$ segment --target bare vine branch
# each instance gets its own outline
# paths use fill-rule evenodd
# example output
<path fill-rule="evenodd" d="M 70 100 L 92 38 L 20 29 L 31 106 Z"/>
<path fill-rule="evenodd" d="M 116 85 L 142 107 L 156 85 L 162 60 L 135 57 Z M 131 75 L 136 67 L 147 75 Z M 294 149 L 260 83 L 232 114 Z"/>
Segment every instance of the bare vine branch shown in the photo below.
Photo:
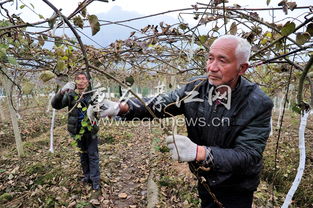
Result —
<path fill-rule="evenodd" d="M 89 70 L 89 66 L 90 66 L 85 47 L 81 39 L 81 38 L 75 29 L 66 17 L 52 4 L 47 0 L 42 0 L 51 7 L 55 12 L 57 14 L 64 19 L 65 22 L 69 27 L 75 36 L 78 41 L 82 51 L 86 67 L 87 75 L 88 73 L 89 78 L 91 78 Z"/>
<path fill-rule="evenodd" d="M 303 101 L 303 88 L 305 79 L 309 71 L 313 64 L 313 55 L 311 55 L 310 58 L 305 67 L 300 78 L 298 87 L 297 102 L 300 107 L 302 111 L 307 110 L 309 106 Z"/>

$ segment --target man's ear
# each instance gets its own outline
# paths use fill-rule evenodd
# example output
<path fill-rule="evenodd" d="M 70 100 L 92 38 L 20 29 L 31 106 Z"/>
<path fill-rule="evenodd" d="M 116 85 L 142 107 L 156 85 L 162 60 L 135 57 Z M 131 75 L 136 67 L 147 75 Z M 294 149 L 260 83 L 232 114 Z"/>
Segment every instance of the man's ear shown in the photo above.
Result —
<path fill-rule="evenodd" d="M 249 67 L 249 64 L 248 63 L 244 63 L 240 65 L 239 71 L 239 75 L 243 75 Z"/>

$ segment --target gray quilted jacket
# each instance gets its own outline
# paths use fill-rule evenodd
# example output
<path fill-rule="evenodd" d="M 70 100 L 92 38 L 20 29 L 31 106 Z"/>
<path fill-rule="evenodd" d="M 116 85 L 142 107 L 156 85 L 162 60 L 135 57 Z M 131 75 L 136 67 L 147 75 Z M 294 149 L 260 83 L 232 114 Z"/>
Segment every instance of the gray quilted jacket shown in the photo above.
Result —
<path fill-rule="evenodd" d="M 214 166 L 211 171 L 207 172 L 202 171 L 200 174 L 205 177 L 210 186 L 214 189 L 233 189 L 255 191 L 259 183 L 259 177 L 262 166 L 262 156 L 270 131 L 270 121 L 273 104 L 270 98 L 255 84 L 241 77 L 237 86 L 231 93 L 231 104 L 229 110 L 220 102 L 210 102 L 210 93 L 215 86 L 210 85 L 206 76 L 200 77 L 195 77 L 185 85 L 178 89 L 166 94 L 161 94 L 153 98 L 144 98 L 145 102 L 159 118 L 179 115 L 184 114 L 189 138 L 198 145 L 203 145 L 211 147 L 214 160 Z M 128 101 L 130 108 L 128 113 L 122 116 L 127 120 L 135 119 L 154 119 L 143 105 L 136 99 L 132 99 Z M 198 166 L 198 163 L 193 162 L 194 166 Z M 221 102 L 226 103 L 225 99 Z"/>

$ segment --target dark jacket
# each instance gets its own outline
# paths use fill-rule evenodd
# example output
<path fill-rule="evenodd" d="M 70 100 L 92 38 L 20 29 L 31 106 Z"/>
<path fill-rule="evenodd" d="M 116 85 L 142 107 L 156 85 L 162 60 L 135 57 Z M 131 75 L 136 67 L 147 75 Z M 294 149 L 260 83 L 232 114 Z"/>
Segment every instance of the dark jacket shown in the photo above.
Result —
<path fill-rule="evenodd" d="M 79 122 L 79 111 L 80 111 L 77 106 L 73 109 L 77 101 L 74 99 L 79 97 L 80 96 L 73 91 L 69 91 L 71 92 L 65 93 L 63 96 L 61 93 L 57 93 L 53 98 L 51 102 L 52 107 L 58 110 L 64 108 L 64 107 L 68 107 L 68 111 L 72 111 L 68 113 L 68 130 L 72 137 L 79 133 L 79 131 L 81 128 L 81 122 Z M 85 94 L 84 97 L 83 101 L 82 101 L 80 106 L 83 108 L 84 107 L 88 107 L 89 103 L 91 99 L 91 94 Z M 94 125 L 91 131 L 92 135 L 96 135 L 99 129 L 98 126 Z M 89 131 L 85 131 L 86 133 Z"/>
<path fill-rule="evenodd" d="M 146 104 L 153 110 L 157 117 L 161 118 L 183 114 L 185 118 L 189 138 L 198 145 L 203 145 L 211 147 L 214 160 L 214 166 L 211 171 L 207 172 L 202 171 L 200 174 L 205 177 L 210 186 L 214 189 L 224 190 L 222 189 L 245 190 L 251 191 L 256 189 L 259 183 L 259 176 L 262 166 L 262 156 L 270 131 L 270 125 L 271 113 L 273 105 L 271 100 L 257 85 L 250 82 L 241 77 L 236 89 L 231 92 L 231 107 L 228 111 L 222 104 L 218 105 L 214 103 L 210 106 L 208 93 L 213 86 L 209 83 L 206 76 L 200 77 L 196 77 L 180 88 L 167 94 L 162 94 L 150 99 L 145 99 Z M 135 99 L 128 100 L 130 111 L 124 116 L 128 121 L 135 117 L 142 119 L 145 118 L 153 118 L 150 114 L 139 101 Z M 198 163 L 192 162 L 196 167 Z"/>

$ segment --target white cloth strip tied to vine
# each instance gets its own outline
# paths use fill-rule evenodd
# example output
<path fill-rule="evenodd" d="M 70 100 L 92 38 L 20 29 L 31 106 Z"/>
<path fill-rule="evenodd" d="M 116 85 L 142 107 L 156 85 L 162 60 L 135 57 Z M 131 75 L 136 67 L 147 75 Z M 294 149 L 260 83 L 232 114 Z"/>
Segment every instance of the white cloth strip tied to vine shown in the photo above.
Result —
<path fill-rule="evenodd" d="M 305 148 L 305 138 L 304 133 L 305 135 L 305 129 L 307 124 L 307 120 L 310 113 L 310 111 L 304 111 L 302 115 L 301 114 L 301 119 L 299 129 L 299 158 L 300 156 L 299 164 L 296 176 L 289 191 L 288 192 L 284 202 L 282 206 L 282 208 L 288 208 L 292 201 L 292 199 L 300 183 L 304 172 L 305 166 L 306 155 Z"/>

